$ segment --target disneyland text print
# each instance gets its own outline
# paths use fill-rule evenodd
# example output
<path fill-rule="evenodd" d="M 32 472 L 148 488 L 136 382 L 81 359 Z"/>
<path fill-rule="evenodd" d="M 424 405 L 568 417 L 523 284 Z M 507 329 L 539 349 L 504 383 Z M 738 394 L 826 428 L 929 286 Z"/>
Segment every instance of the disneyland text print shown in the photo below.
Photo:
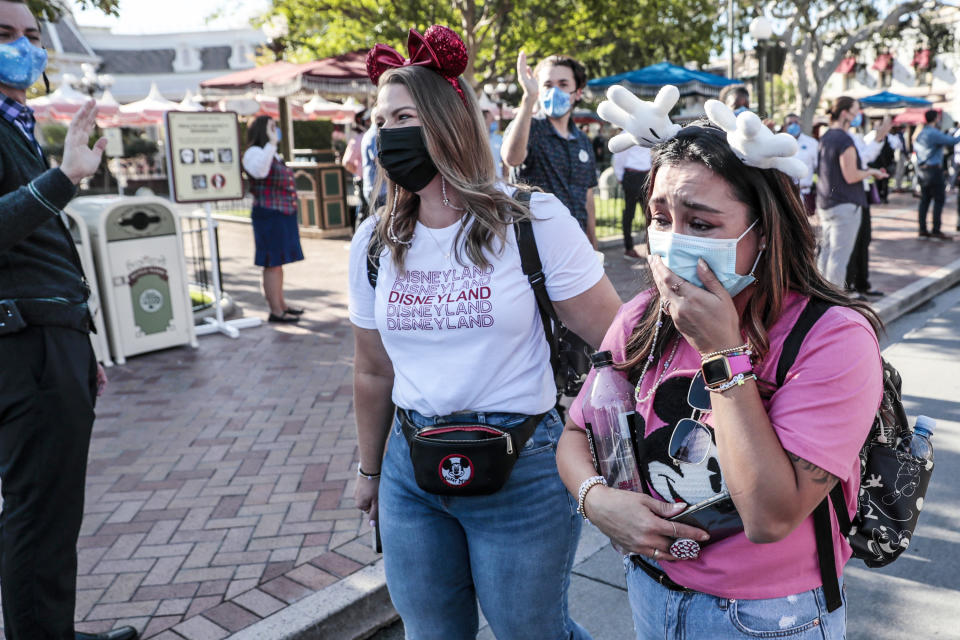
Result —
<path fill-rule="evenodd" d="M 473 266 L 458 267 L 444 270 L 409 270 L 399 273 L 388 294 L 386 314 L 387 330 L 416 331 L 436 331 L 492 327 L 494 323 L 491 281 L 494 268 L 491 264 L 485 267 Z"/>

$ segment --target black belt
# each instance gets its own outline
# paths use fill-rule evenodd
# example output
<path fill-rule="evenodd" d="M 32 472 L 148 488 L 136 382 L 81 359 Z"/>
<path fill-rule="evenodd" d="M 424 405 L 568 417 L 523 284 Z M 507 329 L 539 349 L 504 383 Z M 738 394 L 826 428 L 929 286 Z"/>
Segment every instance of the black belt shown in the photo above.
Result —
<path fill-rule="evenodd" d="M 649 173 L 649 170 L 639 170 L 631 168 L 625 168 L 625 172 L 642 173 Z"/>
<path fill-rule="evenodd" d="M 631 555 L 630 559 L 632 563 L 643 571 L 652 579 L 668 589 L 672 591 L 684 593 L 694 593 L 695 590 L 684 587 L 670 579 L 665 572 L 652 566 L 646 562 L 638 555 Z"/>
<path fill-rule="evenodd" d="M 52 298 L 20 298 L 11 300 L 16 306 L 27 325 L 38 326 L 58 326 L 77 330 L 86 333 L 95 331 L 88 305 L 84 302 L 80 303 Z"/>

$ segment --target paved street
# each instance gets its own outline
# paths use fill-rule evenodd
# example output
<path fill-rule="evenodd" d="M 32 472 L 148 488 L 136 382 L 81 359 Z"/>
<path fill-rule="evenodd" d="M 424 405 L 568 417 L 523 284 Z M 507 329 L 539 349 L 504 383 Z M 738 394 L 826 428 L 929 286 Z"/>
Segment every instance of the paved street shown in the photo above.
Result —
<path fill-rule="evenodd" d="M 368 532 L 352 502 L 356 457 L 351 385 L 352 339 L 346 308 L 347 241 L 343 239 L 304 239 L 305 261 L 286 268 L 288 301 L 308 308 L 301 326 L 266 325 L 242 331 L 237 341 L 220 336 L 200 337 L 200 349 L 179 348 L 136 357 L 110 370 L 111 384 L 99 404 L 90 457 L 85 521 L 80 541 L 77 616 L 79 630 L 100 631 L 125 623 L 139 627 L 147 638 L 202 640 L 223 638 L 281 618 L 291 605 L 362 572 L 378 558 L 369 550 Z M 960 258 L 960 244 L 916 240 L 915 200 L 900 194 L 892 206 L 874 209 L 873 286 L 891 292 Z M 253 237 L 247 224 L 221 224 L 224 285 L 248 315 L 267 316 L 259 289 L 259 271 L 252 266 Z M 925 528 L 939 554 L 950 555 L 946 543 L 957 541 L 957 494 L 949 494 L 948 474 L 940 468 L 930 512 Z M 918 367 L 926 362 L 932 374 L 906 374 L 911 403 L 935 392 L 923 382 L 934 373 L 940 386 L 950 384 L 939 349 L 946 337 L 916 343 Z M 643 288 L 644 263 L 627 261 L 618 246 L 606 250 L 608 273 L 625 299 Z M 578 594 L 597 580 L 609 551 L 601 537 L 588 538 L 575 587 Z M 959 441 L 946 448 L 960 413 L 944 387 L 932 415 L 952 416 L 953 425 L 943 427 L 944 468 L 960 449 Z M 904 579 L 925 582 L 922 569 L 932 565 L 918 540 L 917 559 L 896 564 L 918 568 Z M 952 597 L 948 572 L 932 593 Z M 948 200 L 945 229 L 955 227 L 953 195 Z M 955 364 L 958 351 L 954 335 L 950 354 Z M 281 635 L 261 634 L 267 640 Z"/>

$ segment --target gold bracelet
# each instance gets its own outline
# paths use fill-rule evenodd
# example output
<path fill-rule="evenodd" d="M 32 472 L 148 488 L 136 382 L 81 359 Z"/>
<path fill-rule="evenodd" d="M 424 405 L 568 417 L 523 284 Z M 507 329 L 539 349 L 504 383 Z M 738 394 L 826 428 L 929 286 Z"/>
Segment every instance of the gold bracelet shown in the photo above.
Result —
<path fill-rule="evenodd" d="M 749 342 L 740 346 L 716 351 L 701 356 L 702 362 L 710 358 L 721 355 L 727 355 L 743 353 L 747 355 L 752 355 Z"/>

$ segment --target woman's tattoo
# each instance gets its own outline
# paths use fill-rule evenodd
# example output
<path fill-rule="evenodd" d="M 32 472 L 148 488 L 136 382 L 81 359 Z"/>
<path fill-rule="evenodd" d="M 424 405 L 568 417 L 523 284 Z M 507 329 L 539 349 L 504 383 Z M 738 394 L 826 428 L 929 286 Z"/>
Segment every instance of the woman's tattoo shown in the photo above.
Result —
<path fill-rule="evenodd" d="M 836 478 L 827 471 L 800 457 L 788 451 L 787 455 L 797 468 L 807 473 L 813 482 L 819 484 L 827 484 Z"/>

